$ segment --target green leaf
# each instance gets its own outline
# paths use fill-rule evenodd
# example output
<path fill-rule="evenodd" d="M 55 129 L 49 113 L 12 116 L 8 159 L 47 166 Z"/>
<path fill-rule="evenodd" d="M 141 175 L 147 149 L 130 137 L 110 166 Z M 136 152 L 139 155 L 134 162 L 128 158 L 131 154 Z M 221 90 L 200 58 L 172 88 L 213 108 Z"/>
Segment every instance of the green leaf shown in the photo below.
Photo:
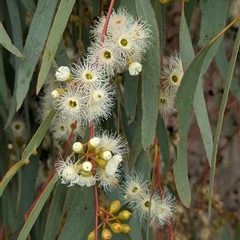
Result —
<path fill-rule="evenodd" d="M 34 152 L 40 144 L 46 133 L 48 129 L 55 114 L 55 110 L 51 110 L 32 138 L 28 144 L 23 152 L 21 160 L 11 167 L 5 175 L 3 179 L 0 184 L 0 197 L 8 183 L 12 178 L 24 164 L 28 163 L 26 162 L 29 158 Z"/>
<path fill-rule="evenodd" d="M 62 219 L 62 213 L 65 200 L 65 197 L 67 193 L 68 187 L 67 189 L 66 185 L 60 184 L 56 187 L 54 194 L 49 211 L 47 220 L 46 225 L 44 236 L 43 240 L 54 239 L 55 239 L 57 235 L 58 228 Z"/>
<path fill-rule="evenodd" d="M 207 44 L 224 28 L 225 24 L 226 15 L 228 8 L 228 0 L 221 0 L 209 1 L 201 0 L 200 2 L 200 6 L 202 14 L 201 23 L 200 36 L 199 45 L 204 46 Z"/>
<path fill-rule="evenodd" d="M 0 44 L 9 51 L 13 54 L 20 58 L 24 58 L 24 57 L 20 51 L 13 45 L 11 40 L 3 26 L 1 22 L 0 23 L 0 29 L 1 35 L 0 40 Z"/>
<path fill-rule="evenodd" d="M 62 0 L 60 3 L 56 13 L 55 12 L 55 17 L 47 40 L 45 49 L 43 54 L 41 67 L 39 72 L 36 90 L 38 94 L 43 85 L 55 56 L 59 43 L 62 38 L 63 33 L 67 24 L 69 17 L 72 11 L 73 6 L 76 0 Z"/>
<path fill-rule="evenodd" d="M 217 53 L 215 57 L 216 63 L 218 67 L 218 69 L 224 82 L 226 81 L 228 68 L 229 68 L 229 64 L 226 58 L 226 54 L 225 43 L 226 42 L 222 41 Z M 236 77 L 233 76 L 233 77 L 230 88 L 231 93 L 239 100 L 240 100 L 240 87 L 238 86 Z"/>
<path fill-rule="evenodd" d="M 69 62 L 68 57 L 66 51 L 66 50 L 63 39 L 61 39 L 60 43 L 59 43 L 57 51 L 55 57 L 56 63 L 57 61 L 58 66 L 65 66 L 69 65 Z"/>
<path fill-rule="evenodd" d="M 240 29 L 239 27 L 237 34 L 234 44 L 231 59 L 229 64 L 229 68 L 227 74 L 226 83 L 225 83 L 223 95 L 218 116 L 217 126 L 216 127 L 213 145 L 213 149 L 211 161 L 210 177 L 209 192 L 209 203 L 208 207 L 209 217 L 211 216 L 211 207 L 213 191 L 213 186 L 216 167 L 216 163 L 218 146 L 224 115 L 224 114 L 228 98 L 229 91 L 233 74 L 236 61 L 238 55 L 240 38 Z"/>
<path fill-rule="evenodd" d="M 42 123 L 28 144 L 23 152 L 22 156 L 21 161 L 24 161 L 30 157 L 34 152 L 40 144 L 45 135 L 48 130 L 51 123 L 56 113 L 54 109 L 52 109 Z"/>
<path fill-rule="evenodd" d="M 125 110 L 128 120 L 128 124 L 130 124 L 134 121 L 136 113 L 137 97 L 138 88 L 139 76 L 131 76 L 127 73 L 125 73 L 124 76 L 124 106 Z"/>
<path fill-rule="evenodd" d="M 156 133 L 156 134 L 160 148 L 161 151 L 160 151 L 164 165 L 162 172 L 164 174 L 165 174 L 169 171 L 170 163 L 169 149 L 169 145 L 168 142 L 169 142 L 167 133 L 163 119 L 160 115 L 158 118 Z"/>
<path fill-rule="evenodd" d="M 191 1 L 184 3 L 184 10 L 186 21 L 188 27 L 190 27 L 191 20 L 194 10 L 194 8 L 196 4 L 197 0 L 191 0 Z"/>
<path fill-rule="evenodd" d="M 38 1 L 37 9 L 32 20 L 29 31 L 23 51 L 25 58 L 20 60 L 18 72 L 17 77 L 17 88 L 16 93 L 17 107 L 17 111 L 21 106 L 23 101 L 29 89 L 29 87 L 35 68 L 40 56 L 45 44 L 46 39 L 51 25 L 52 19 L 54 15 L 56 6 L 58 2 L 57 0 L 48 0 L 44 1 Z"/>
<path fill-rule="evenodd" d="M 232 236 L 230 228 L 228 224 L 226 223 L 220 230 L 220 236 L 219 240 L 231 240 L 233 239 Z"/>
<path fill-rule="evenodd" d="M 33 15 L 36 10 L 36 5 L 34 0 L 21 0 L 21 1 L 24 5 L 28 11 L 30 11 Z"/>
<path fill-rule="evenodd" d="M 200 78 L 197 84 L 196 93 L 195 91 L 193 106 L 196 117 L 201 134 L 203 141 L 206 153 L 208 160 L 210 166 L 210 161 L 212 153 L 213 143 L 213 139 L 207 111 L 206 104 L 204 97 L 202 86 L 202 82 Z M 185 19 L 184 13 L 183 11 L 180 26 L 180 47 L 181 57 L 183 64 L 184 69 L 186 69 L 194 58 L 194 52 L 191 39 L 190 33 Z"/>
<path fill-rule="evenodd" d="M 161 55 L 163 54 L 164 46 L 165 46 L 166 36 L 166 6 L 165 4 L 161 4 L 160 5 L 159 0 L 152 0 L 152 6 L 155 12 L 156 18 L 158 25 L 159 32 L 160 38 L 160 43 Z"/>
<path fill-rule="evenodd" d="M 199 78 L 201 74 L 201 70 L 208 52 L 216 41 L 222 35 L 218 35 L 218 36 L 204 47 L 198 54 L 191 63 L 186 71 L 184 75 L 175 100 L 175 106 L 179 112 L 178 118 L 179 126 L 179 130 L 180 140 L 177 148 L 178 150 L 178 159 L 175 163 L 173 167 L 176 185 L 179 196 L 182 202 L 186 207 L 190 206 L 191 199 L 191 195 L 188 177 L 187 176 L 187 147 L 188 133 L 190 120 L 191 110 L 191 106 L 193 103 L 195 93 Z"/>
<path fill-rule="evenodd" d="M 52 191 L 58 178 L 58 174 L 56 173 L 55 173 L 50 180 L 39 197 L 36 201 L 20 233 L 17 239 L 18 240 L 26 239 L 29 233 L 40 213 L 44 205 Z"/>
<path fill-rule="evenodd" d="M 217 0 L 213 2 L 211 1 L 206 1 L 202 0 L 200 3 L 201 11 L 202 9 L 202 14 L 201 23 L 200 36 L 199 45 L 205 46 L 203 45 L 205 45 L 210 41 L 220 32 L 224 29 L 226 23 L 226 19 L 228 8 L 228 0 Z M 212 60 L 216 53 L 223 38 L 221 37 L 220 37 L 213 46 L 209 50 L 206 58 L 202 67 L 202 74 L 204 74 L 207 70 Z"/>
<path fill-rule="evenodd" d="M 154 140 L 157 121 L 158 113 L 158 105 L 160 77 L 160 66 L 159 68 L 160 60 L 160 44 L 158 27 L 155 14 L 153 9 L 149 1 L 143 0 L 136 0 L 136 6 L 139 19 L 146 21 L 149 25 L 152 32 L 152 37 L 150 40 L 150 47 L 147 51 L 146 56 L 146 60 L 143 65 L 143 70 L 141 75 L 142 79 L 142 108 L 143 112 L 142 121 L 142 144 L 144 149 L 148 149 L 152 145 Z"/>
<path fill-rule="evenodd" d="M 3 101 L 5 106 L 7 106 L 8 98 L 8 94 L 6 80 L 5 72 L 4 70 L 3 59 L 2 52 L 3 54 L 2 47 L 1 45 L 0 47 L 0 75 L 1 83 L 0 92 L 0 96 Z"/>
<path fill-rule="evenodd" d="M 87 236 L 90 232 L 94 230 L 94 223 L 93 225 L 94 219 L 94 196 L 93 187 L 85 187 L 75 186 L 70 189 L 75 192 L 75 198 L 70 208 L 70 210 L 65 223 L 63 227 L 62 231 L 59 237 L 57 238 L 60 240 L 72 239 L 76 239 L 76 235 L 78 239 L 85 239 L 87 238 L 83 236 Z"/>

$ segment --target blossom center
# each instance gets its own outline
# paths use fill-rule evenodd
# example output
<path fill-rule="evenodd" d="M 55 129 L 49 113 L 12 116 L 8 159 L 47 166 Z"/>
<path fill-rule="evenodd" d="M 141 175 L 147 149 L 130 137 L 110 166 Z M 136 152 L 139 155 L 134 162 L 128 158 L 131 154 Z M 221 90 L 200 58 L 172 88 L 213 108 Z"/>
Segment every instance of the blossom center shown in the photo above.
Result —
<path fill-rule="evenodd" d="M 174 75 L 173 74 L 172 78 L 171 78 L 174 83 L 178 82 L 178 76 Z"/>
<path fill-rule="evenodd" d="M 70 100 L 69 103 L 70 106 L 74 108 L 77 106 L 77 105 L 76 101 L 74 101 Z"/>
<path fill-rule="evenodd" d="M 21 126 L 18 124 L 17 124 L 13 127 L 17 130 L 20 130 Z"/>
<path fill-rule="evenodd" d="M 150 202 L 148 201 L 147 200 L 144 204 L 145 207 L 149 208 L 150 206 Z"/>
<path fill-rule="evenodd" d="M 121 45 L 125 47 L 128 45 L 128 41 L 125 39 L 121 39 L 120 42 Z"/>
<path fill-rule="evenodd" d="M 112 58 L 111 57 L 111 53 L 109 51 L 105 51 L 104 53 L 104 57 L 108 59 Z"/>
<path fill-rule="evenodd" d="M 85 74 L 86 79 L 88 80 L 92 80 L 92 75 L 90 73 L 86 73 L 88 74 Z"/>

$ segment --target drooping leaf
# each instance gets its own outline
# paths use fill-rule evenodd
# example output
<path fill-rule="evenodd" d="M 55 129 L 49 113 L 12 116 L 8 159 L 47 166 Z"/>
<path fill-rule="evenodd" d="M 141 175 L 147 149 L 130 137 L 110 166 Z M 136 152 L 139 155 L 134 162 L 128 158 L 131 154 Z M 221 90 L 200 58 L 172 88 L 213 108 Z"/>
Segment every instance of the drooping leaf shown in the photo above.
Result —
<path fill-rule="evenodd" d="M 64 205 L 67 189 L 66 185 L 60 184 L 59 183 L 56 187 L 54 194 L 49 211 L 48 217 L 47 219 L 45 231 L 43 240 L 54 239 L 57 237 L 58 228 L 62 220 L 63 205 Z"/>
<path fill-rule="evenodd" d="M 218 146 L 224 115 L 224 114 L 228 98 L 229 91 L 231 84 L 233 73 L 235 67 L 236 61 L 238 55 L 240 39 L 240 29 L 239 27 L 237 34 L 234 44 L 231 58 L 229 63 L 229 67 L 223 93 L 222 99 L 218 116 L 217 126 L 216 127 L 213 145 L 213 149 L 211 161 L 210 177 L 209 190 L 209 203 L 208 207 L 209 217 L 211 216 L 211 208 L 213 192 L 214 179 L 216 167 L 216 163 Z M 238 21 L 240 21 L 240 17 L 239 16 Z"/>
<path fill-rule="evenodd" d="M 149 25 L 152 32 L 152 37 L 150 40 L 150 47 L 151 48 L 147 49 L 146 58 L 148 61 L 143 62 L 143 70 L 141 75 L 142 81 L 142 108 L 143 112 L 142 121 L 142 144 L 144 149 L 148 149 L 153 143 L 157 123 L 158 111 L 158 99 L 159 95 L 160 75 L 160 47 L 159 32 L 155 14 L 150 2 L 143 0 L 136 0 L 136 7 L 139 18 L 147 22 Z"/>
<path fill-rule="evenodd" d="M 1 35 L 0 40 L 0 44 L 9 51 L 13 54 L 19 57 L 20 58 L 24 58 L 23 54 L 13 45 L 11 40 L 3 26 L 1 22 L 0 23 L 0 29 Z"/>
<path fill-rule="evenodd" d="M 73 6 L 76 0 L 62 0 L 59 5 L 53 21 L 53 23 L 47 40 L 45 49 L 43 54 L 41 67 L 39 72 L 36 90 L 37 95 L 38 94 L 43 85 L 55 56 L 59 43 L 62 38 L 63 33 L 67 24 L 70 14 L 72 11 Z"/>
<path fill-rule="evenodd" d="M 163 119 L 159 116 L 157 124 L 156 134 L 160 148 L 160 151 L 164 165 L 162 172 L 164 174 L 165 174 L 169 171 L 170 163 L 169 149 L 168 138 L 167 132 L 165 126 Z"/>
<path fill-rule="evenodd" d="M 124 106 L 126 114 L 129 120 L 128 119 L 128 124 L 130 124 L 134 121 L 136 112 L 137 98 L 138 87 L 139 77 L 131 76 L 127 73 L 124 76 Z"/>
<path fill-rule="evenodd" d="M 187 144 L 189 125 L 190 121 L 191 107 L 193 103 L 195 93 L 199 78 L 201 74 L 202 67 L 209 51 L 214 44 L 219 38 L 223 32 L 222 32 L 205 46 L 198 54 L 191 63 L 187 69 L 184 75 L 175 100 L 175 106 L 179 112 L 178 118 L 179 126 L 179 130 L 180 140 L 178 146 L 178 160 L 174 164 L 173 168 L 177 190 L 182 202 L 186 207 L 190 206 L 191 199 L 191 195 L 188 177 L 187 176 L 188 173 L 187 168 Z"/>
<path fill-rule="evenodd" d="M 227 75 L 227 71 L 229 67 L 229 64 L 226 58 L 226 53 L 225 44 L 226 43 L 222 42 L 217 52 L 215 57 L 216 63 L 218 67 L 220 73 L 223 80 L 224 81 L 226 81 Z M 230 90 L 233 95 L 239 100 L 240 100 L 240 88 L 237 83 L 237 78 L 233 76 L 233 79 L 231 83 Z"/>
<path fill-rule="evenodd" d="M 194 98 L 193 106 L 197 121 L 200 130 L 204 145 L 209 164 L 210 166 L 210 161 L 212 154 L 213 143 L 213 139 L 210 125 L 205 101 L 202 86 L 202 84 L 201 77 L 198 81 Z M 181 57 L 183 64 L 184 69 L 188 69 L 187 68 L 195 56 L 189 31 L 185 18 L 183 10 L 182 14 L 180 26 L 180 47 Z"/>
<path fill-rule="evenodd" d="M 52 191 L 58 178 L 58 174 L 56 173 L 55 173 L 50 180 L 35 203 L 22 229 L 17 239 L 19 240 L 24 239 L 26 239 L 28 235 L 40 213 L 44 205 Z"/>
<path fill-rule="evenodd" d="M 19 66 L 17 77 L 17 86 L 16 93 L 17 107 L 16 105 L 17 111 L 21 106 L 23 101 L 29 89 L 29 87 L 35 68 L 40 56 L 45 44 L 46 39 L 51 26 L 52 19 L 55 12 L 55 9 L 58 2 L 57 0 L 49 0 L 45 1 L 38 1 L 37 9 L 32 20 L 23 51 L 23 56 L 24 54 L 25 59 L 21 59 Z"/>
<path fill-rule="evenodd" d="M 75 198 L 70 208 L 70 210 L 67 218 L 60 235 L 58 238 L 59 240 L 72 239 L 85 239 L 87 238 L 83 236 L 87 236 L 90 232 L 94 230 L 94 223 L 93 225 L 94 217 L 94 196 L 93 187 L 86 187 L 82 188 L 76 185 L 76 189 L 74 186 L 71 190 L 74 188 L 75 192 Z"/>

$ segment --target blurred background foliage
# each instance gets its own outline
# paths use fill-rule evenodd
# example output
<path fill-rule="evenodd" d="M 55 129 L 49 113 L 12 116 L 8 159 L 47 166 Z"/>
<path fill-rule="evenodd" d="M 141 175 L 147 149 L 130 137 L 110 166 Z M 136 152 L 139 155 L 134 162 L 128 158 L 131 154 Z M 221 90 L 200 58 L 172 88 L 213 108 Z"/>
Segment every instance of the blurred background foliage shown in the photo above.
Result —
<path fill-rule="evenodd" d="M 239 210 L 240 194 L 240 89 L 239 20 L 219 37 L 214 39 L 230 22 L 237 18 L 240 12 L 240 0 L 193 0 L 187 1 L 135 0 L 117 0 L 114 6 L 123 6 L 132 14 L 151 25 L 153 40 L 144 62 L 142 75 L 133 77 L 126 73 L 117 75 L 117 89 L 116 106 L 111 117 L 98 127 L 120 133 L 128 142 L 129 153 L 122 170 L 125 174 L 131 169 L 144 173 L 145 179 L 151 179 L 154 168 L 153 159 L 154 154 L 153 141 L 156 135 L 161 153 L 161 183 L 164 189 L 170 190 L 178 199 L 176 217 L 172 224 L 175 239 L 219 239 L 223 240 L 240 239 L 240 214 Z M 0 125 L 1 129 L 0 142 L 1 159 L 0 164 L 1 189 L 0 210 L 0 239 L 65 239 L 87 239 L 87 235 L 94 229 L 94 199 L 93 188 L 68 187 L 58 183 L 53 171 L 54 162 L 64 146 L 55 142 L 48 131 L 54 112 L 50 113 L 41 125 L 38 120 L 38 109 L 41 104 L 41 96 L 45 79 L 53 77 L 55 73 L 51 67 L 54 61 L 60 66 L 68 66 L 85 54 L 90 43 L 89 32 L 93 23 L 103 11 L 107 11 L 110 1 L 98 0 L 38 0 L 1 0 L 0 5 L 0 50 Z M 180 51 L 184 67 L 186 71 L 175 104 L 179 112 L 167 117 L 162 117 L 158 112 L 158 104 L 160 68 L 175 51 Z M 149 230 L 144 222 L 140 223 L 133 216 L 129 222 L 132 229 L 130 234 L 114 235 L 113 239 L 169 239 L 167 228 Z M 99 200 L 102 205 L 107 207 L 111 201 L 120 198 L 118 188 L 110 193 L 99 192 Z M 24 135 L 18 136 L 16 130 L 23 121 L 25 125 Z M 87 141 L 88 129 L 84 137 Z"/>

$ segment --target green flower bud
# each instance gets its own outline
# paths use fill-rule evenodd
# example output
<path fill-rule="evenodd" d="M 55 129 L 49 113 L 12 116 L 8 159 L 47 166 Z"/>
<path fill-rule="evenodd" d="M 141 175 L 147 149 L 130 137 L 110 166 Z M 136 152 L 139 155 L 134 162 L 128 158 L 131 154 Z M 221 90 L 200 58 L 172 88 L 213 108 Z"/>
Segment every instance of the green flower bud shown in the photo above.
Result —
<path fill-rule="evenodd" d="M 94 240 L 95 236 L 95 231 L 93 229 L 93 231 L 89 233 L 87 240 Z"/>
<path fill-rule="evenodd" d="M 128 220 L 131 216 L 132 213 L 127 210 L 124 210 L 120 212 L 117 217 L 119 218 L 117 219 L 124 220 Z"/>
<path fill-rule="evenodd" d="M 128 224 L 121 224 L 122 226 L 122 231 L 121 232 L 126 234 L 130 232 L 132 230 Z"/>
<path fill-rule="evenodd" d="M 105 240 L 112 239 L 112 234 L 110 230 L 108 229 L 103 229 L 102 233 L 101 234 L 102 239 Z"/>
<path fill-rule="evenodd" d="M 112 231 L 115 233 L 121 233 L 122 229 L 122 225 L 121 224 L 116 222 L 117 223 L 113 223 L 111 226 Z"/>
<path fill-rule="evenodd" d="M 110 213 L 114 214 L 115 213 L 119 210 L 121 205 L 120 206 L 120 201 L 118 200 L 113 201 L 110 205 Z"/>

